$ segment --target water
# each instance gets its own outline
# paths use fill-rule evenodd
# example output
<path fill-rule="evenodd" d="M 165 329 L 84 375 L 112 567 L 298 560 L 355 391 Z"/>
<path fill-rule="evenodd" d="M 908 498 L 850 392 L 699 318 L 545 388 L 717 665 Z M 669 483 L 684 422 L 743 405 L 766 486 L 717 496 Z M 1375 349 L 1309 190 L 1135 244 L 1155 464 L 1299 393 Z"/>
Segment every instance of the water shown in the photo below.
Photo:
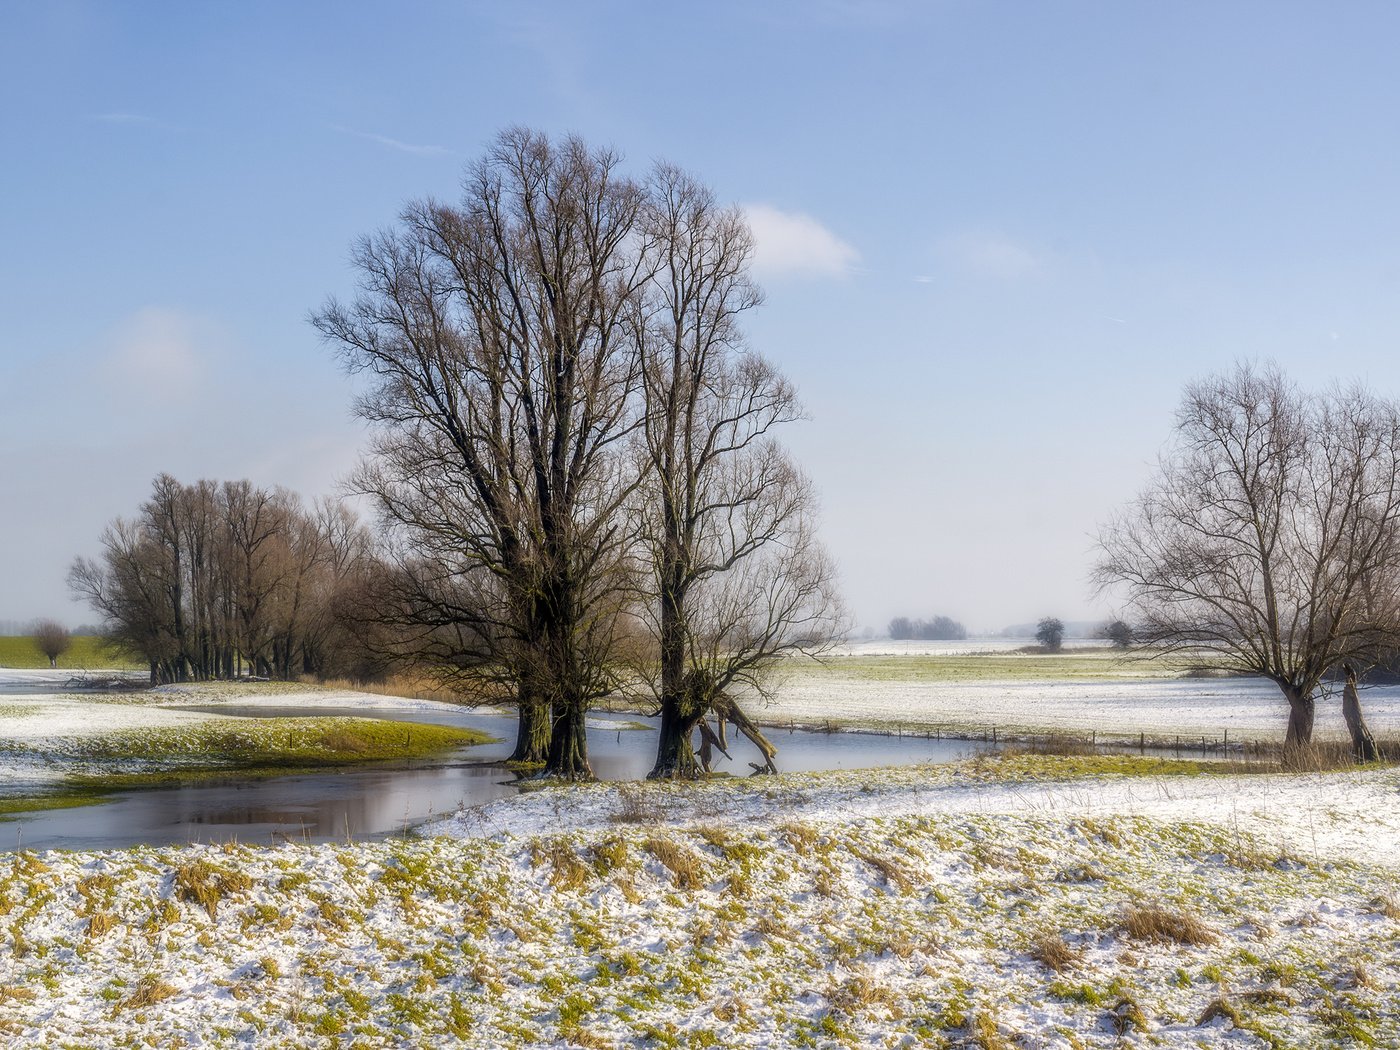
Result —
<path fill-rule="evenodd" d="M 233 717 L 373 716 L 403 721 L 430 722 L 482 729 L 499 742 L 460 750 L 437 758 L 263 779 L 234 776 L 183 786 L 130 791 L 97 805 L 23 815 L 0 826 L 0 849 L 87 849 L 229 841 L 264 844 L 288 840 L 311 842 L 374 838 L 397 833 L 425 820 L 513 795 L 518 791 L 513 774 L 501 765 L 514 746 L 515 717 L 486 715 L 463 709 L 423 712 L 366 711 L 362 708 L 247 707 L 223 706 L 207 710 Z M 777 765 L 784 771 L 898 766 L 952 760 L 987 746 L 979 743 L 854 733 L 832 733 L 766 730 L 778 750 Z M 631 715 L 599 714 L 589 717 L 589 752 L 593 769 L 600 779 L 622 780 L 643 778 L 654 762 L 657 737 L 654 719 Z M 758 751 L 746 739 L 730 737 L 731 762 L 717 755 L 716 771 L 746 774 Z"/>

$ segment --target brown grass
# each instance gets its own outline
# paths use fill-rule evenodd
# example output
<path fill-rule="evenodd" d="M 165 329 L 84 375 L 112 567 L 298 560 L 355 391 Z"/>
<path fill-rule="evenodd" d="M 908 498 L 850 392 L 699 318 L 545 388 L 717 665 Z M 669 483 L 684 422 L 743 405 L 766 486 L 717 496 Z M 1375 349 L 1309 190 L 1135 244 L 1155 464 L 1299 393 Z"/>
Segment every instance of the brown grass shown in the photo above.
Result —
<path fill-rule="evenodd" d="M 903 892 L 910 892 L 914 886 L 914 882 L 904 865 L 893 859 L 871 852 L 865 852 L 852 848 L 851 852 L 862 861 L 877 871 L 886 884 L 894 886 Z"/>
<path fill-rule="evenodd" d="M 252 881 L 246 874 L 221 869 L 200 859 L 176 867 L 174 875 L 174 890 L 179 899 L 204 907 L 211 919 L 217 918 L 218 903 L 228 894 L 247 892 L 252 886 Z"/>
<path fill-rule="evenodd" d="M 674 876 L 678 889 L 689 890 L 700 888 L 703 884 L 703 866 L 699 857 L 693 852 L 667 839 L 656 837 L 648 838 L 642 845 L 644 849 L 659 861 Z"/>
<path fill-rule="evenodd" d="M 608 817 L 612 822 L 619 823 L 648 824 L 660 823 L 665 817 L 665 810 L 656 803 L 642 787 L 622 786 L 617 789 L 618 809 Z"/>
<path fill-rule="evenodd" d="M 557 838 L 544 841 L 536 841 L 533 846 L 532 859 L 536 865 L 547 861 L 552 867 L 551 884 L 560 889 L 573 890 L 580 888 L 586 884 L 592 871 L 580 858 L 571 844 L 566 839 Z"/>
<path fill-rule="evenodd" d="M 1038 935 L 1032 940 L 1029 951 L 1031 957 L 1049 969 L 1057 972 L 1065 970 L 1078 963 L 1083 955 L 1082 950 L 1072 948 L 1066 941 L 1062 934 L 1047 931 Z"/>
<path fill-rule="evenodd" d="M 1218 938 L 1216 933 L 1197 918 L 1187 912 L 1149 905 L 1128 907 L 1123 914 L 1120 928 L 1129 937 L 1138 940 L 1198 946 L 1203 946 L 1215 943 Z"/>
<path fill-rule="evenodd" d="M 118 1011 L 148 1007 L 179 994 L 179 990 L 151 975 L 140 979 L 133 993 L 127 998 L 117 1003 L 114 1010 Z"/>

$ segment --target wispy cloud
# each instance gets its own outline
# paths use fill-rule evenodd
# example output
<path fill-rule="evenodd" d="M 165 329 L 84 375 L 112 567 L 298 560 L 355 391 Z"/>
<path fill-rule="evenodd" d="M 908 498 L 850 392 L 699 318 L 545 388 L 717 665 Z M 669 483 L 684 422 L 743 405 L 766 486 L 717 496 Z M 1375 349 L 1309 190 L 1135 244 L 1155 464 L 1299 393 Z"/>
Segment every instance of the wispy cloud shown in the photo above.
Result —
<path fill-rule="evenodd" d="M 118 111 L 89 114 L 89 119 L 100 122 L 115 125 L 137 125 L 160 126 L 162 122 L 151 116 L 139 113 Z"/>
<path fill-rule="evenodd" d="M 1042 269 L 1045 261 L 1037 251 L 1014 239 L 998 233 L 974 232 L 944 238 L 938 243 L 937 252 L 944 263 L 953 269 L 979 277 L 1008 280 L 1028 276 Z"/>
<path fill-rule="evenodd" d="M 861 256 L 856 248 L 839 237 L 811 216 L 797 212 L 787 212 L 766 204 L 749 204 L 742 207 L 756 242 L 754 265 L 758 273 L 773 276 L 807 276 L 840 277 L 850 274 Z"/>
<path fill-rule="evenodd" d="M 431 157 L 452 155 L 453 151 L 441 146 L 413 144 L 392 137 L 370 132 L 366 132 L 339 125 L 332 125 L 337 131 L 363 139 L 393 150 L 417 156 Z"/>
<path fill-rule="evenodd" d="M 144 307 L 123 320 L 110 335 L 105 367 L 108 380 L 138 395 L 166 397 L 192 394 L 204 369 L 201 348 L 217 337 L 208 321 L 190 314 L 166 307 Z"/>

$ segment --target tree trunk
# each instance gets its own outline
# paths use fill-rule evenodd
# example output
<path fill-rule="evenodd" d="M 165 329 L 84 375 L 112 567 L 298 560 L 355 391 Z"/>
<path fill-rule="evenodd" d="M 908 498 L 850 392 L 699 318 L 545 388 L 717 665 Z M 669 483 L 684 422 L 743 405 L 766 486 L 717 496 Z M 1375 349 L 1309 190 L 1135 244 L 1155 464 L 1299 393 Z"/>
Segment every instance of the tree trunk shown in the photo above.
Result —
<path fill-rule="evenodd" d="M 648 774 L 647 779 L 697 779 L 701 771 L 697 762 L 692 743 L 692 735 L 702 713 L 682 714 L 679 703 L 663 704 L 657 756 L 653 769 Z"/>
<path fill-rule="evenodd" d="M 551 736 L 550 712 L 548 705 L 521 686 L 519 690 L 518 709 L 518 726 L 516 746 L 507 762 L 523 766 L 536 767 L 543 766 L 548 759 Z"/>
<path fill-rule="evenodd" d="M 545 768 L 540 775 L 544 778 L 554 778 L 570 780 L 590 780 L 594 778 L 587 756 L 586 711 L 582 703 L 561 700 L 554 705 L 549 749 Z"/>
<path fill-rule="evenodd" d="M 1289 705 L 1289 718 L 1285 746 L 1286 751 L 1311 746 L 1315 714 L 1315 701 L 1310 692 L 1306 694 L 1296 687 L 1284 687 L 1284 693 Z"/>
<path fill-rule="evenodd" d="M 1342 707 L 1344 718 L 1351 737 L 1354 757 L 1360 762 L 1374 762 L 1378 756 L 1374 740 L 1365 722 L 1360 706 L 1355 671 L 1349 666 L 1344 666 L 1345 680 Z"/>

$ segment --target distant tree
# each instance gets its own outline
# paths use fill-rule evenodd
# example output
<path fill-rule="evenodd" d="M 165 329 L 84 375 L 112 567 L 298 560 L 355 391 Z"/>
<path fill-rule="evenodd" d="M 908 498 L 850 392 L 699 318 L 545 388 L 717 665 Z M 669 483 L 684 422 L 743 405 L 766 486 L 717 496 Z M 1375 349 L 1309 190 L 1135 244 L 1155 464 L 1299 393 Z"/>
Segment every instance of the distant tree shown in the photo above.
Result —
<path fill-rule="evenodd" d="M 1122 620 L 1118 619 L 1108 623 L 1099 631 L 1099 636 L 1110 641 L 1115 648 L 1127 649 L 1133 645 L 1134 633 L 1132 627 Z"/>
<path fill-rule="evenodd" d="M 1057 652 L 1061 650 L 1064 634 L 1064 624 L 1060 619 L 1053 617 L 1045 617 L 1039 621 L 1035 636 L 1038 642 L 1050 652 Z"/>
<path fill-rule="evenodd" d="M 71 645 L 70 633 L 64 626 L 50 619 L 44 619 L 36 622 L 32 628 L 31 637 L 37 649 L 49 659 L 51 668 L 56 667 L 57 660 Z"/>
<path fill-rule="evenodd" d="M 1175 441 L 1163 456 L 1157 476 L 1125 513 L 1102 529 L 1096 579 L 1102 589 L 1113 588 L 1127 597 L 1139 644 L 1151 644 L 1215 668 L 1259 675 L 1278 684 L 1290 708 L 1285 747 L 1301 747 L 1312 742 L 1316 693 L 1324 677 L 1348 664 L 1365 668 L 1392 650 L 1400 623 L 1396 584 L 1400 577 L 1400 404 L 1357 387 L 1312 394 L 1302 392 L 1275 367 L 1259 370 L 1242 364 L 1231 372 L 1189 385 L 1178 413 Z"/>
<path fill-rule="evenodd" d="M 967 632 L 963 624 L 947 616 L 940 615 L 919 623 L 917 633 L 920 638 L 926 640 L 961 640 L 967 638 Z"/>
<path fill-rule="evenodd" d="M 889 624 L 889 637 L 893 640 L 908 640 L 914 638 L 914 623 L 908 616 L 899 616 L 891 620 Z"/>

